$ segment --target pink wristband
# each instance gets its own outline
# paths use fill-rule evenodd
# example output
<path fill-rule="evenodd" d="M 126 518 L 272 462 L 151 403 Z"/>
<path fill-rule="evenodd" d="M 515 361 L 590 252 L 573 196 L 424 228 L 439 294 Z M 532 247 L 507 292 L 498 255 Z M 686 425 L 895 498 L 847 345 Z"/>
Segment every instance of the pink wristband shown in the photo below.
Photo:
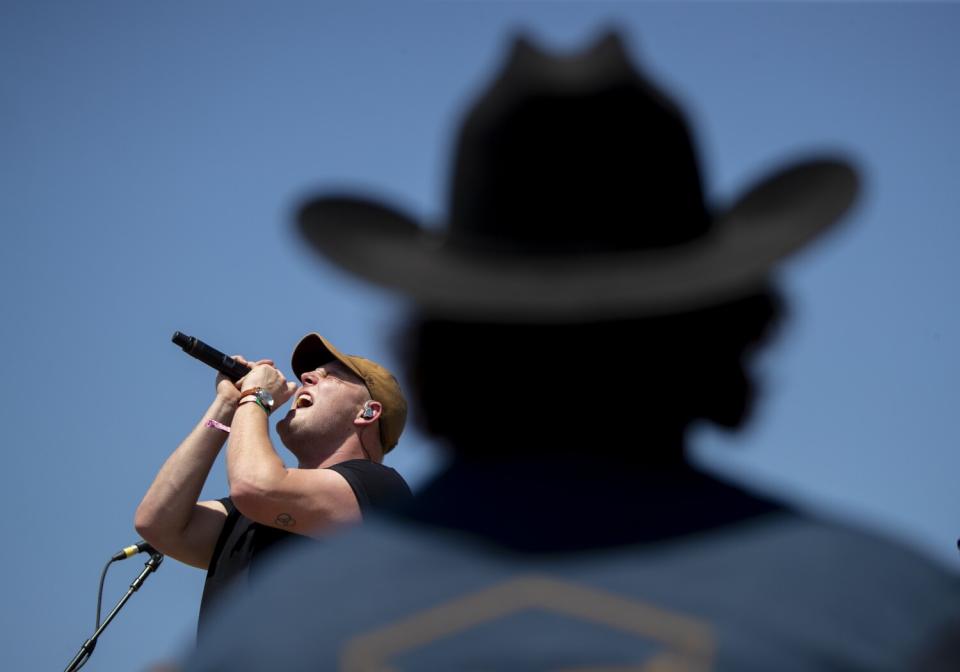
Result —
<path fill-rule="evenodd" d="M 227 433 L 230 433 L 231 430 L 229 426 L 223 424 L 213 419 L 209 419 L 203 424 L 207 427 L 218 429 Z"/>

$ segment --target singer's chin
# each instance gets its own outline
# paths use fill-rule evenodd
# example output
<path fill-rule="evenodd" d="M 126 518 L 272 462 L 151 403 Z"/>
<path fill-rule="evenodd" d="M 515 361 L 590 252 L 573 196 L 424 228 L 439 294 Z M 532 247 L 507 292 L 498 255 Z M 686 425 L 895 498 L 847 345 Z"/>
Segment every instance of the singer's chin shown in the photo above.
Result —
<path fill-rule="evenodd" d="M 292 409 L 276 424 L 276 431 L 282 442 L 287 445 L 287 439 L 291 434 L 291 422 L 292 418 L 296 411 Z"/>

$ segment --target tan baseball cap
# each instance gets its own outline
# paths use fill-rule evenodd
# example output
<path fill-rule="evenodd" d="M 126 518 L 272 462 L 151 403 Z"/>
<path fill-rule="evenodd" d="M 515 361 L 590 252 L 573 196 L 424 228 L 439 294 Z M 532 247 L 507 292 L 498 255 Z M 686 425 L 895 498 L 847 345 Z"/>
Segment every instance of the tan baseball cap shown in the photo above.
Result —
<path fill-rule="evenodd" d="M 292 368 L 298 379 L 305 372 L 313 370 L 333 360 L 339 361 L 363 380 L 373 400 L 380 402 L 383 408 L 379 421 L 381 443 L 384 453 L 389 452 L 397 443 L 404 427 L 407 413 L 407 404 L 396 379 L 389 371 L 374 361 L 356 356 L 343 354 L 322 336 L 314 332 L 303 337 L 295 348 L 292 357 Z"/>

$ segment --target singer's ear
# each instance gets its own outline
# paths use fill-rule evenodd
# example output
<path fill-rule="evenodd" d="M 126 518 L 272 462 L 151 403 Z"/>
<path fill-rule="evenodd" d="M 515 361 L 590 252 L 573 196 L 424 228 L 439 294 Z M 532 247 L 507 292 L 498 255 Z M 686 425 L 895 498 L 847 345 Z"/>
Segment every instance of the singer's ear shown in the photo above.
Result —
<path fill-rule="evenodd" d="M 359 425 L 369 425 L 376 421 L 380 416 L 382 412 L 382 403 L 372 400 L 368 400 L 358 414 L 354 421 L 354 424 Z"/>

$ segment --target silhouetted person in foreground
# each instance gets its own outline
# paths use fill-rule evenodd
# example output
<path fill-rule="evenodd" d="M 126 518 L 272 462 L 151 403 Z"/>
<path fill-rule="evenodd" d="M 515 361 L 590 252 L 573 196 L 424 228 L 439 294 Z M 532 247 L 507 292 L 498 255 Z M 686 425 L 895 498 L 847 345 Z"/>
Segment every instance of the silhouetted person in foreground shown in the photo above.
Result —
<path fill-rule="evenodd" d="M 300 214 L 303 233 L 334 262 L 412 297 L 418 309 L 404 333 L 414 405 L 425 428 L 449 448 L 450 463 L 402 512 L 339 537 L 319 552 L 299 551 L 274 567 L 268 583 L 225 611 L 187 670 L 470 670 L 591 669 L 646 670 L 858 670 L 951 669 L 951 636 L 960 616 L 960 581 L 910 551 L 864 532 L 817 518 L 699 471 L 686 457 L 685 435 L 700 420 L 734 430 L 744 425 L 753 403 L 750 354 L 768 338 L 785 309 L 771 278 L 776 262 L 836 222 L 854 199 L 857 178 L 847 163 L 831 158 L 810 159 L 778 171 L 724 211 L 705 204 L 692 143 L 679 109 L 630 65 L 618 40 L 610 36 L 579 57 L 554 58 L 519 40 L 504 69 L 467 116 L 458 142 L 448 228 L 427 230 L 394 209 L 364 199 L 327 196 L 309 203 Z"/>

